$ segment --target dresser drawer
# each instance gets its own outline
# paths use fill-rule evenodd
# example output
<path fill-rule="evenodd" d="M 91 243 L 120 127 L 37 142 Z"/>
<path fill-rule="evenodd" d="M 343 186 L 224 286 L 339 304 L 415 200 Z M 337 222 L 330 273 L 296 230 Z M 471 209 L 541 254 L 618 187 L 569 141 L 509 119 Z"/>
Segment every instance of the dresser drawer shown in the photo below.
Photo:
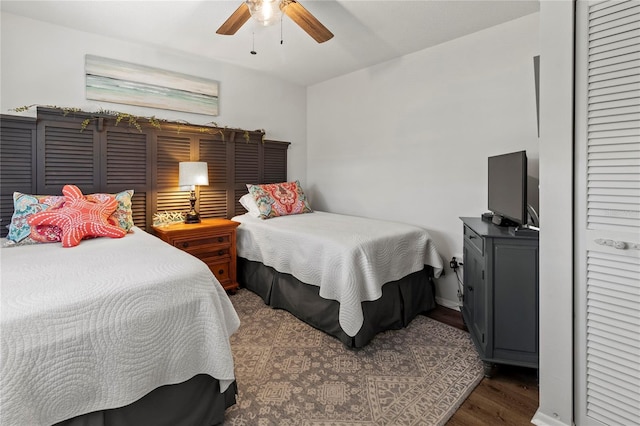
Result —
<path fill-rule="evenodd" d="M 484 239 L 470 228 L 464 225 L 464 236 L 465 242 L 469 244 L 470 247 L 474 247 L 482 255 L 484 255 Z"/>

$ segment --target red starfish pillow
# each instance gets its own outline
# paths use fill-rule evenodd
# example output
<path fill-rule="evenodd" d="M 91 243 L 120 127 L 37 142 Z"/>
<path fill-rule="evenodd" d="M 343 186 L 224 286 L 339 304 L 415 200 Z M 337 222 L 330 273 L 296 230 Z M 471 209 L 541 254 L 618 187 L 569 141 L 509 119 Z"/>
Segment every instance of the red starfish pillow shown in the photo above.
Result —
<path fill-rule="evenodd" d="M 65 200 L 63 207 L 55 210 L 46 210 L 35 214 L 28 218 L 28 222 L 31 226 L 40 225 L 54 225 L 62 229 L 62 247 L 72 247 L 78 245 L 83 238 L 91 236 L 105 236 L 113 238 L 122 238 L 127 232 L 116 226 L 110 225 L 107 220 L 109 216 L 117 207 L 118 202 L 113 196 L 103 202 L 93 202 L 86 199 L 79 188 L 73 185 L 66 185 L 63 189 Z"/>

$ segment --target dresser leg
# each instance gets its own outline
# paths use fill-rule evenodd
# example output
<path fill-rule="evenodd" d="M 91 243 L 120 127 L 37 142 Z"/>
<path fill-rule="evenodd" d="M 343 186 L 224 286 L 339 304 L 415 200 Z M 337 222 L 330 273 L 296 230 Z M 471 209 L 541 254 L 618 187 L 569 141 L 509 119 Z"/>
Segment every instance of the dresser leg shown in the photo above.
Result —
<path fill-rule="evenodd" d="M 484 361 L 483 360 L 484 377 L 489 378 L 491 378 L 494 366 L 494 364 L 490 362 Z"/>

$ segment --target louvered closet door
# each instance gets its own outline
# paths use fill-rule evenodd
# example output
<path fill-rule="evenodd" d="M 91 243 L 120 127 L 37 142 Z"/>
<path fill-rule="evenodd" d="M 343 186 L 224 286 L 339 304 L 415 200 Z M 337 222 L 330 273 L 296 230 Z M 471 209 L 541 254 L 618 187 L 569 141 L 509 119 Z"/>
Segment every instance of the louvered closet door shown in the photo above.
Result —
<path fill-rule="evenodd" d="M 576 319 L 575 424 L 580 425 L 640 425 L 640 1 L 616 1 L 590 2 L 578 0 L 576 14 L 576 222 L 575 261 Z"/>

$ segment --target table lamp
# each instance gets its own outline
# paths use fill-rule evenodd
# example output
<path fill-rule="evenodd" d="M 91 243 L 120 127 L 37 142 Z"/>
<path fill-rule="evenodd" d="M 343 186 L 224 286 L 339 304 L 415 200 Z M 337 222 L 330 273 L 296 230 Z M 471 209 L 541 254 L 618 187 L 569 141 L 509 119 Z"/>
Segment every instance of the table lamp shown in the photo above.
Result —
<path fill-rule="evenodd" d="M 179 185 L 182 190 L 190 190 L 190 198 L 189 198 L 191 207 L 185 218 L 185 223 L 199 223 L 200 221 L 199 213 L 195 209 L 195 204 L 197 199 L 195 193 L 195 189 L 196 185 L 208 185 L 208 168 L 206 162 L 179 162 Z"/>

